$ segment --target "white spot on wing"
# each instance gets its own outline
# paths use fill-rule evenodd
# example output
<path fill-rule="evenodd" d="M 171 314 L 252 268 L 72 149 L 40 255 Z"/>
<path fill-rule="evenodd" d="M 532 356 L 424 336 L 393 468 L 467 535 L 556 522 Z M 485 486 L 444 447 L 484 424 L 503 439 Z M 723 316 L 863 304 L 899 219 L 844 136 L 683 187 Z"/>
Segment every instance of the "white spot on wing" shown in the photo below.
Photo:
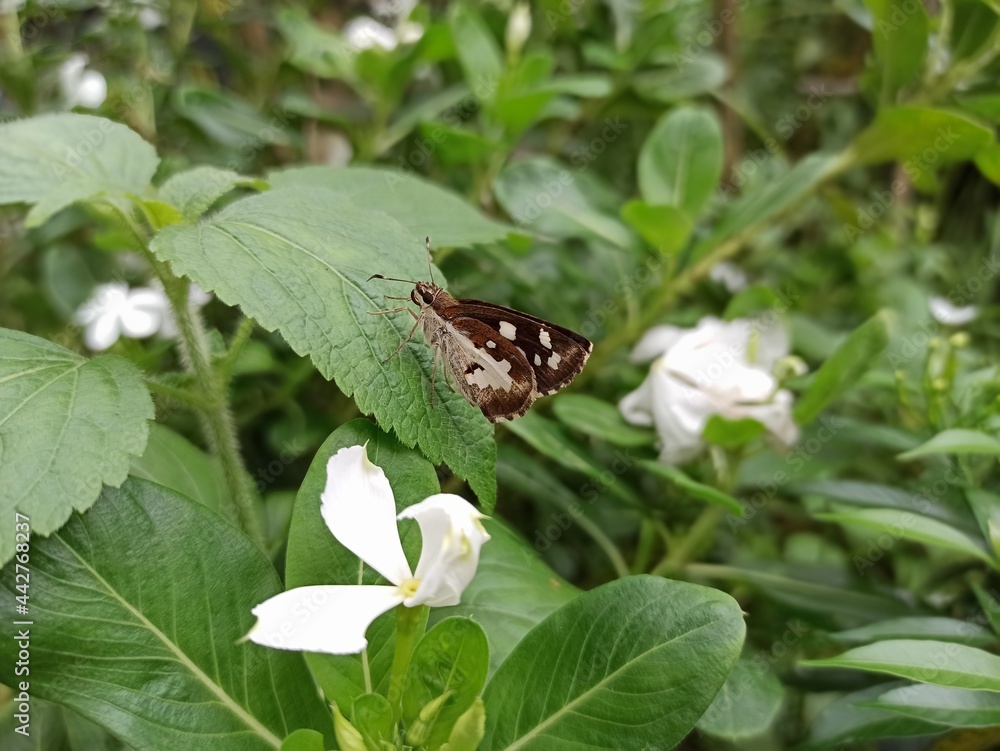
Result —
<path fill-rule="evenodd" d="M 551 339 L 549 333 L 546 329 L 542 328 L 540 331 L 539 336 L 540 343 L 547 349 L 552 349 Z"/>
<path fill-rule="evenodd" d="M 516 327 L 507 321 L 500 321 L 500 333 L 506 338 L 513 341 L 516 336 Z"/>
<path fill-rule="evenodd" d="M 495 349 L 497 345 L 496 342 L 492 341 L 493 340 L 488 340 L 486 346 L 491 349 Z"/>
<path fill-rule="evenodd" d="M 540 355 L 536 353 L 534 357 L 534 362 L 535 366 L 541 366 L 542 362 L 541 357 Z"/>
<path fill-rule="evenodd" d="M 547 361 L 548 366 L 553 369 L 557 369 L 562 357 L 554 351 Z"/>
<path fill-rule="evenodd" d="M 475 368 L 472 372 L 466 373 L 466 379 L 469 384 L 476 386 L 482 389 L 488 388 L 501 389 L 505 390 L 509 388 L 511 382 L 511 378 L 508 374 L 511 369 L 511 363 L 507 360 L 502 360 L 498 362 L 494 361 L 496 366 L 496 370 L 479 367 Z"/>

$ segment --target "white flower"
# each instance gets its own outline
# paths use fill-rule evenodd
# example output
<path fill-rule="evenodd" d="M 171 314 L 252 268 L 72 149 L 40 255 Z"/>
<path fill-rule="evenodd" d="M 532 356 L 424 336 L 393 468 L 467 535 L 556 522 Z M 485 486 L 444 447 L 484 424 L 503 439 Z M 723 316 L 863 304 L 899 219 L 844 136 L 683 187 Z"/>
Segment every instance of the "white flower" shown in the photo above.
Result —
<path fill-rule="evenodd" d="M 532 25 L 532 17 L 531 10 L 528 4 L 522 2 L 515 5 L 509 16 L 505 34 L 505 39 L 508 52 L 512 55 L 517 56 L 530 36 Z"/>
<path fill-rule="evenodd" d="M 399 605 L 455 606 L 477 569 L 481 547 L 490 537 L 479 521 L 485 517 L 463 498 L 450 494 L 435 494 L 396 515 L 394 497 L 383 471 L 369 461 L 364 445 L 340 449 L 327 463 L 327 484 L 322 496 L 321 513 L 330 531 L 339 542 L 391 583 L 387 585 L 319 585 L 290 589 L 256 606 L 251 612 L 259 619 L 246 637 L 258 644 L 275 648 L 337 654 L 358 653 L 368 646 L 364 633 L 376 617 Z M 411 570 L 403 552 L 396 519 L 416 519 L 422 535 L 421 555 L 415 572 Z"/>
<path fill-rule="evenodd" d="M 360 51 L 372 48 L 376 46 L 388 51 L 395 49 L 398 43 L 395 32 L 367 15 L 350 20 L 343 28 L 343 35 L 348 45 L 356 51 Z"/>
<path fill-rule="evenodd" d="M 86 68 L 88 59 L 86 55 L 81 53 L 74 53 L 59 68 L 59 79 L 61 92 L 69 107 L 82 106 L 88 108 L 98 108 L 104 101 L 107 94 L 107 85 L 104 77 L 100 72 Z"/>
<path fill-rule="evenodd" d="M 738 266 L 733 263 L 724 261 L 716 264 L 710 270 L 708 275 L 711 280 L 721 284 L 732 294 L 740 291 L 746 287 L 748 283 L 748 279 L 746 273 Z"/>
<path fill-rule="evenodd" d="M 732 420 L 747 418 L 758 420 L 783 444 L 790 445 L 797 439 L 798 430 L 791 416 L 792 394 L 780 388 L 772 372 L 777 361 L 788 352 L 789 346 L 786 333 L 780 324 L 764 326 L 745 318 L 726 322 L 707 316 L 693 330 L 660 325 L 648 331 L 637 345 L 632 355 L 633 361 L 645 362 L 655 358 L 648 377 L 639 388 L 623 398 L 619 406 L 626 420 L 634 424 L 655 427 L 661 439 L 661 462 L 678 464 L 696 456 L 704 446 L 702 433 L 710 417 L 716 415 Z"/>
<path fill-rule="evenodd" d="M 88 348 L 95 351 L 102 351 L 114 344 L 122 334 L 132 338 L 144 338 L 160 330 L 169 311 L 169 304 L 162 289 L 144 288 L 129 289 L 125 283 L 117 282 L 99 285 L 92 296 L 74 313 L 74 320 L 85 327 L 84 339 Z"/>
<path fill-rule="evenodd" d="M 960 307 L 953 304 L 947 299 L 943 297 L 932 297 L 929 304 L 932 317 L 938 322 L 945 325 L 960 326 L 967 324 L 976 319 L 979 312 L 977 306 L 969 305 Z"/>

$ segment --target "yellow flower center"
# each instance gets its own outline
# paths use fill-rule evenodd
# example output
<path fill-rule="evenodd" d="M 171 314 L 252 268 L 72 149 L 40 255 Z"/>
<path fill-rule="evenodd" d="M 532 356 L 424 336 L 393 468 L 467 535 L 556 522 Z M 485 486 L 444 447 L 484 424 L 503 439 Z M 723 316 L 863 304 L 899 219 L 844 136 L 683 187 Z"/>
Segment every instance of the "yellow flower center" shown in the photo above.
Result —
<path fill-rule="evenodd" d="M 419 587 L 420 581 L 414 578 L 403 581 L 399 586 L 399 587 L 404 599 L 408 599 L 416 593 Z"/>

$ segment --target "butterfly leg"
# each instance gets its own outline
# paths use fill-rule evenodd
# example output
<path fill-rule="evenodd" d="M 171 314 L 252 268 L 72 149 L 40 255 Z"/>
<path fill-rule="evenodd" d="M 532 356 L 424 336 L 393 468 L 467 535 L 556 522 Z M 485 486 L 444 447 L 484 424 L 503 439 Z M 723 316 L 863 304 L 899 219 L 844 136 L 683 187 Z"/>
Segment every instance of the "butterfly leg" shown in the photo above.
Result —
<path fill-rule="evenodd" d="M 408 335 L 392 353 L 389 357 L 382 361 L 383 365 L 395 357 L 410 340 L 413 336 L 420 323 L 420 317 L 415 314 L 410 308 L 406 308 L 416 320 Z M 382 312 L 390 312 L 388 311 L 379 311 Z"/>
<path fill-rule="evenodd" d="M 380 315 L 391 314 L 400 312 L 405 311 L 409 312 L 414 318 L 418 317 L 416 313 L 409 307 L 403 306 L 405 307 L 401 307 L 393 309 L 376 311 L 369 311 L 369 315 Z"/>

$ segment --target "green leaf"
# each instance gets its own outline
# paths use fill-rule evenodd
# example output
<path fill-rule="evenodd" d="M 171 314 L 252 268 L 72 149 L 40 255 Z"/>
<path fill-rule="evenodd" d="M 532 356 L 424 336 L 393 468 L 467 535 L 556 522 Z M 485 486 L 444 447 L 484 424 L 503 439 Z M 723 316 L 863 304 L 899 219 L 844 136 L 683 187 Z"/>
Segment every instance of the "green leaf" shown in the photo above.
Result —
<path fill-rule="evenodd" d="M 694 497 L 720 506 L 733 514 L 742 516 L 745 510 L 741 502 L 730 495 L 716 488 L 693 480 L 676 467 L 652 460 L 643 460 L 639 462 L 642 467 L 651 473 L 664 477 Z"/>
<path fill-rule="evenodd" d="M 0 736 L 5 740 L 4 751 L 114 751 L 130 751 L 130 749 L 102 728 L 68 709 L 30 695 L 30 722 L 26 723 L 24 717 L 17 718 L 17 707 L 13 701 L 7 704 L 4 712 L 0 713 Z M 15 690 L 14 697 L 18 696 L 20 692 L 17 686 L 12 686 Z M 15 728 L 23 728 L 20 733 Z"/>
<path fill-rule="evenodd" d="M 918 684 L 893 689 L 884 693 L 876 699 L 859 703 L 861 706 L 890 711 L 920 720 L 940 723 L 948 727 L 981 728 L 1000 728 L 1000 694 L 987 691 L 970 690 L 925 684 Z"/>
<path fill-rule="evenodd" d="M 670 103 L 684 99 L 688 99 L 721 87 L 727 77 L 727 69 L 724 61 L 716 56 L 707 54 L 676 67 L 651 70 L 637 73 L 631 76 L 631 84 L 636 94 L 645 99 L 658 103 Z"/>
<path fill-rule="evenodd" d="M 552 615 L 527 635 L 492 678 L 483 697 L 488 713 L 483 751 L 571 748 L 620 748 L 624 737 L 633 748 L 649 746 L 671 748 L 690 731 L 718 692 L 739 655 L 745 629 L 739 606 L 726 594 L 708 588 L 646 575 L 614 581 L 584 594 Z"/>
<path fill-rule="evenodd" d="M 299 727 L 319 730 L 332 742 L 330 715 L 318 698 L 300 655 L 240 642 L 253 624 L 252 607 L 281 591 L 280 581 L 265 555 L 237 529 L 207 509 L 148 481 L 130 479 L 121 489 L 105 488 L 97 504 L 84 515 L 76 515 L 49 539 L 33 539 L 31 547 L 31 593 L 43 593 L 34 611 L 46 624 L 31 630 L 31 687 L 33 696 L 57 701 L 101 725 L 135 748 L 173 748 L 181 736 L 189 746 L 238 751 L 280 748 L 281 740 Z M 0 679 L 13 686 L 17 644 L 9 638 L 0 642 Z M 0 576 L 3 612 L 14 612 L 15 566 L 7 565 Z"/>
<path fill-rule="evenodd" d="M 56 531 L 69 517 L 73 510 L 84 511 L 95 502 L 104 484 L 119 486 L 126 479 L 131 455 L 144 451 L 148 433 L 147 421 L 154 417 L 152 401 L 136 366 L 117 356 L 105 355 L 90 360 L 50 342 L 22 332 L 0 329 L 0 513 L 12 520 L 16 510 L 30 517 L 33 534 L 44 536 Z M 6 563 L 14 553 L 14 534 L 1 534 L 0 539 L 0 562 Z"/>
<path fill-rule="evenodd" d="M 1000 658 L 983 650 L 952 642 L 901 639 L 880 641 L 874 644 L 854 648 L 836 657 L 802 661 L 801 664 L 819 667 L 851 668 L 893 675 L 921 682 L 950 687 L 994 691 L 1000 691 Z"/>
<path fill-rule="evenodd" d="M 829 635 L 835 640 L 848 643 L 864 643 L 892 639 L 932 639 L 942 641 L 953 641 L 981 647 L 989 647 L 995 643 L 995 637 L 992 632 L 973 622 L 943 617 L 914 616 L 880 621 L 860 627 L 839 632 Z"/>
<path fill-rule="evenodd" d="M 653 205 L 635 200 L 627 203 L 622 207 L 621 214 L 622 218 L 651 245 L 655 247 L 659 253 L 669 256 L 680 252 L 685 246 L 693 228 L 692 220 L 677 207 L 665 205 Z"/>
<path fill-rule="evenodd" d="M 798 400 L 794 410 L 795 421 L 800 424 L 806 424 L 815 419 L 823 409 L 849 390 L 862 375 L 875 364 L 888 344 L 887 320 L 883 314 L 876 314 L 855 330 L 848 337 L 814 375 L 809 386 Z"/>
<path fill-rule="evenodd" d="M 342 196 L 324 189 L 299 187 L 272 191 L 235 202 L 194 226 L 168 227 L 153 240 L 155 254 L 171 262 L 175 272 L 189 276 L 229 304 L 238 305 L 267 330 L 279 330 L 295 352 L 310 356 L 324 377 L 335 380 L 344 393 L 353 397 L 362 413 L 373 413 L 383 426 L 393 429 L 406 445 L 417 445 L 435 463 L 447 461 L 457 475 L 467 479 L 488 512 L 495 500 L 493 428 L 477 410 L 438 380 L 431 407 L 432 354 L 425 341 L 413 341 L 386 362 L 412 329 L 407 315 L 370 315 L 385 308 L 384 294 L 399 293 L 399 286 L 386 282 L 367 282 L 369 275 L 381 272 L 415 280 L 427 275 L 425 251 L 404 228 L 384 213 L 357 209 Z"/>
<path fill-rule="evenodd" d="M 485 686 L 489 664 L 489 650 L 486 633 L 476 622 L 468 618 L 450 617 L 439 622 L 421 639 L 413 653 L 404 686 L 402 708 L 404 722 L 408 727 L 416 720 L 424 706 L 439 697 L 449 694 L 436 716 L 423 745 L 432 748 L 447 742 L 456 721 L 470 708 Z"/>
<path fill-rule="evenodd" d="M 295 731 L 285 738 L 281 744 L 280 751 L 324 751 L 325 746 L 323 735 L 315 730 L 305 729 L 300 729 Z"/>
<path fill-rule="evenodd" d="M 621 501 L 633 507 L 643 507 L 642 501 L 626 484 L 607 478 L 608 470 L 597 465 L 587 452 L 568 436 L 559 424 L 534 412 L 530 412 L 524 416 L 505 424 L 506 428 L 517 435 L 538 451 L 552 459 L 564 467 L 581 473 L 589 477 Z M 622 472 L 612 472 L 613 476 Z"/>
<path fill-rule="evenodd" d="M 615 445 L 626 446 L 642 446 L 651 445 L 655 440 L 655 435 L 652 431 L 639 429 L 626 422 L 619 411 L 615 406 L 594 397 L 575 394 L 558 395 L 553 401 L 553 410 L 557 418 L 568 426 L 591 436 Z"/>
<path fill-rule="evenodd" d="M 380 694 L 366 693 L 355 698 L 352 707 L 351 719 L 352 723 L 365 740 L 366 744 L 379 749 L 379 743 L 392 741 L 394 735 L 395 725 L 393 721 L 393 710 L 387 699 Z"/>
<path fill-rule="evenodd" d="M 928 41 L 928 19 L 922 3 L 909 3 L 904 0 L 864 0 L 873 17 L 872 39 L 876 56 L 880 65 L 881 94 L 880 99 L 883 106 L 894 102 L 899 92 L 919 79 L 923 71 Z"/>
<path fill-rule="evenodd" d="M 522 538 L 497 519 L 483 521 L 492 539 L 483 546 L 476 575 L 463 594 L 461 604 L 453 607 L 432 608 L 429 621 L 432 625 L 448 617 L 459 615 L 475 619 L 485 629 L 489 644 L 490 674 L 496 670 L 530 630 L 554 611 L 580 594 L 578 590 L 552 571 L 540 558 L 538 553 L 527 545 Z"/>
<path fill-rule="evenodd" d="M 978 152 L 975 157 L 975 163 L 981 174 L 994 183 L 1000 186 L 1000 144 L 992 144 L 985 147 Z"/>
<path fill-rule="evenodd" d="M 512 228 L 485 217 L 456 195 L 422 179 L 389 169 L 361 167 L 334 168 L 310 166 L 269 173 L 268 178 L 274 190 L 298 187 L 324 188 L 360 207 L 376 207 L 393 218 L 409 232 L 413 247 L 423 248 L 425 237 L 430 236 L 433 248 L 463 247 L 503 240 Z M 426 278 L 426 259 L 419 278 Z"/>
<path fill-rule="evenodd" d="M 575 237 L 600 239 L 622 248 L 630 248 L 636 243 L 631 231 L 617 219 L 620 200 L 591 174 L 578 170 L 574 172 L 546 156 L 512 163 L 506 166 L 496 180 L 493 187 L 497 200 L 518 226 L 540 234 L 561 238 Z"/>
<path fill-rule="evenodd" d="M 179 85 L 171 88 L 171 102 L 173 111 L 188 120 L 200 129 L 208 139 L 236 152 L 238 156 L 232 157 L 229 165 L 239 164 L 243 160 L 247 161 L 272 144 L 290 147 L 294 139 L 286 113 L 275 108 L 269 113 L 262 111 L 237 95 L 225 90 L 196 85 Z"/>
<path fill-rule="evenodd" d="M 649 204 L 663 204 L 679 208 L 692 220 L 697 218 L 705 204 L 715 191 L 723 169 L 723 147 L 721 126 L 715 114 L 706 108 L 689 106 L 674 109 L 658 121 L 642 146 L 638 163 L 638 184 L 643 200 Z"/>
<path fill-rule="evenodd" d="M 897 713 L 868 707 L 866 703 L 884 693 L 888 687 L 903 687 L 902 682 L 893 682 L 888 684 L 884 683 L 843 695 L 826 706 L 813 723 L 807 742 L 797 747 L 797 751 L 829 751 L 856 742 L 886 738 L 898 738 L 940 733 L 947 729 L 938 724 L 919 719 L 904 717 Z"/>
<path fill-rule="evenodd" d="M 773 724 L 781 708 L 783 699 L 782 684 L 766 661 L 741 657 L 734 666 L 723 686 L 709 707 L 698 721 L 697 727 L 703 733 L 732 742 L 762 734 Z"/>
<path fill-rule="evenodd" d="M 0 124 L 0 204 L 19 203 L 35 204 L 27 219 L 27 226 L 39 226 L 60 210 L 76 202 L 106 194 L 119 195 L 145 192 L 159 162 L 154 148 L 126 126 L 98 117 L 68 113 L 44 115 Z"/>
<path fill-rule="evenodd" d="M 890 547 L 896 539 L 904 539 L 972 556 L 990 563 L 994 562 L 980 542 L 948 525 L 934 519 L 913 513 L 886 509 L 863 509 L 854 511 L 841 513 L 821 513 L 814 515 L 819 519 L 850 525 L 856 525 L 876 530 L 891 539 Z"/>
<path fill-rule="evenodd" d="M 245 177 L 233 171 L 206 166 L 200 166 L 171 176 L 159 189 L 159 194 L 163 201 L 177 208 L 188 222 L 194 222 L 219 199 L 237 187 L 251 188 L 257 190 L 267 190 L 268 182 L 258 178 Z"/>
<path fill-rule="evenodd" d="M 947 163 L 971 159 L 983 148 L 994 142 L 994 136 L 991 129 L 962 114 L 943 110 L 915 107 L 895 107 L 879 111 L 874 122 L 855 139 L 852 149 L 858 164 L 865 165 L 896 161 L 903 163 L 911 179 L 916 179 L 926 171 Z"/>
<path fill-rule="evenodd" d="M 926 442 L 911 450 L 898 455 L 898 459 L 902 461 L 908 461 L 923 457 L 947 454 L 962 455 L 1000 455 L 1000 440 L 979 431 L 964 429 L 948 429 L 938 434 Z"/>
<path fill-rule="evenodd" d="M 474 5 L 468 2 L 455 2 L 450 5 L 448 20 L 457 53 L 467 83 L 475 91 L 495 91 L 503 71 L 503 60 L 499 46 Z"/>
<path fill-rule="evenodd" d="M 288 539 L 286 563 L 286 589 L 304 586 L 336 584 L 359 584 L 359 573 L 363 570 L 362 584 L 385 583 L 371 567 L 362 566 L 358 558 L 335 539 L 322 518 L 320 497 L 326 485 L 326 466 L 329 458 L 343 447 L 367 444 L 368 460 L 383 469 L 392 489 L 398 512 L 440 490 L 434 468 L 416 451 L 404 447 L 395 439 L 367 420 L 354 420 L 343 425 L 330 435 L 317 452 L 296 497 Z M 362 655 L 339 655 L 306 653 L 306 660 L 329 701 L 346 708 L 351 707 L 356 696 L 366 693 Z M 369 627 L 367 656 L 372 689 L 384 694 L 387 689 L 395 642 L 395 615 L 391 611 L 381 616 Z M 420 544 L 419 530 L 414 523 L 400 526 L 401 539 L 411 567 L 415 566 Z M 483 555 L 492 543 L 483 548 Z"/>
<path fill-rule="evenodd" d="M 163 425 L 152 423 L 149 428 L 149 437 L 143 455 L 132 458 L 129 474 L 161 484 L 204 505 L 217 512 L 226 507 L 227 488 L 221 465 L 215 457 L 211 457 L 184 438 Z"/>

